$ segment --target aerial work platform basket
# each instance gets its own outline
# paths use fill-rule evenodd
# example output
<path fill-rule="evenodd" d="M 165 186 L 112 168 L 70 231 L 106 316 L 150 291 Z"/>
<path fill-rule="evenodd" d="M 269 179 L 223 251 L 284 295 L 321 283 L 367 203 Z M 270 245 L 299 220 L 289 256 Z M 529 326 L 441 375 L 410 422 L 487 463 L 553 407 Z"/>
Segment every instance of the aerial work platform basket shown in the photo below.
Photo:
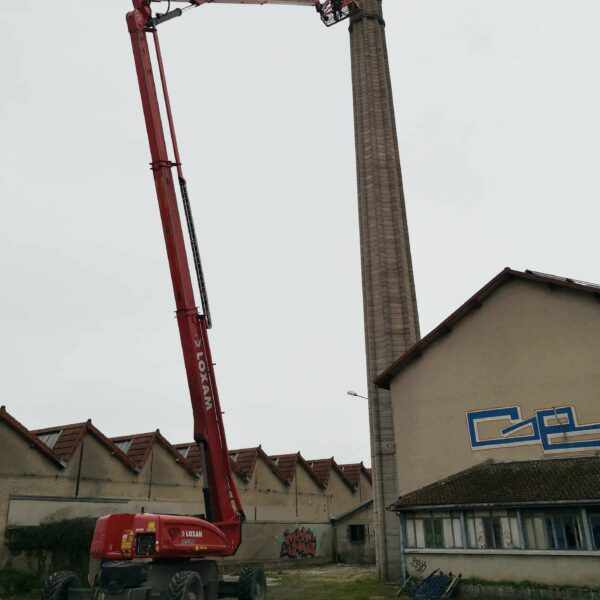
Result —
<path fill-rule="evenodd" d="M 360 6 L 358 0 L 318 0 L 317 8 L 323 22 L 327 27 L 331 26 L 360 12 Z"/>

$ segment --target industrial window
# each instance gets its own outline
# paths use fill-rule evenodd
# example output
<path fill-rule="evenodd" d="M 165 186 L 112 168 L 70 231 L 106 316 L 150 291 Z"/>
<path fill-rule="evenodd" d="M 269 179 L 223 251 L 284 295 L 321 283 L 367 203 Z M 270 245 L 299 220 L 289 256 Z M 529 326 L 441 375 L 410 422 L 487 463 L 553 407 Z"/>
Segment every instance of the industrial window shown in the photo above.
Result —
<path fill-rule="evenodd" d="M 190 448 L 190 446 L 188 446 L 184 447 L 178 448 L 179 453 L 184 457 L 182 458 L 187 458 L 189 454 Z"/>
<path fill-rule="evenodd" d="M 428 519 L 424 519 L 423 522 L 425 545 L 426 548 L 444 548 L 443 519 L 439 518 L 432 518 Z"/>
<path fill-rule="evenodd" d="M 576 516 L 570 515 L 561 515 L 559 516 L 548 516 L 545 518 L 546 530 L 548 538 L 548 545 L 550 549 L 561 550 L 567 550 L 572 549 L 576 550 L 582 548 L 581 536 Z"/>
<path fill-rule="evenodd" d="M 590 521 L 590 526 L 594 545 L 594 549 L 600 550 L 600 514 L 592 514 L 589 519 Z"/>
<path fill-rule="evenodd" d="M 348 526 L 348 535 L 350 542 L 355 543 L 364 543 L 366 539 L 366 530 L 365 525 L 361 524 L 354 524 Z"/>
<path fill-rule="evenodd" d="M 38 439 L 43 443 L 50 449 L 54 447 L 60 436 L 63 430 L 59 430 L 48 433 L 38 435 Z"/>
<path fill-rule="evenodd" d="M 485 539 L 486 548 L 500 549 L 503 548 L 503 540 L 501 519 L 496 517 L 488 517 L 482 519 Z"/>
<path fill-rule="evenodd" d="M 115 444 L 123 453 L 127 454 L 129 451 L 131 447 L 133 441 L 134 440 L 130 439 L 129 440 L 121 441 L 115 443 Z"/>

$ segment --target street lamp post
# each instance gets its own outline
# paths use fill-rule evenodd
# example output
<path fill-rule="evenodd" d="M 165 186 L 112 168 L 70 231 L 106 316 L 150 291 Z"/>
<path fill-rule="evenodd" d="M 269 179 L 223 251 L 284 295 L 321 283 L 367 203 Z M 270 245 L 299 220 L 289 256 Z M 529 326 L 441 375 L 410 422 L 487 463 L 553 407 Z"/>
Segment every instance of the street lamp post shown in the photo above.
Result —
<path fill-rule="evenodd" d="M 351 391 L 347 391 L 347 395 L 348 395 L 361 398 L 367 400 L 368 400 L 368 397 L 364 396 L 359 394 L 354 391 L 350 390 Z"/>

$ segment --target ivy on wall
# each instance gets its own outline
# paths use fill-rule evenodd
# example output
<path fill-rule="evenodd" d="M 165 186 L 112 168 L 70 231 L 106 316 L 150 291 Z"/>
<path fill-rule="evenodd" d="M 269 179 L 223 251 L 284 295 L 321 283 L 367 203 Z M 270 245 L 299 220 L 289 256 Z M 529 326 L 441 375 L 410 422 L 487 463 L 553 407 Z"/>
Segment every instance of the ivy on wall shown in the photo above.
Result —
<path fill-rule="evenodd" d="M 89 555 L 96 519 L 90 518 L 78 518 L 47 523 L 36 526 L 20 526 L 7 529 L 6 534 L 6 547 L 13 556 L 24 555 L 38 559 L 38 572 L 44 572 L 66 568 L 81 573 L 86 573 Z"/>

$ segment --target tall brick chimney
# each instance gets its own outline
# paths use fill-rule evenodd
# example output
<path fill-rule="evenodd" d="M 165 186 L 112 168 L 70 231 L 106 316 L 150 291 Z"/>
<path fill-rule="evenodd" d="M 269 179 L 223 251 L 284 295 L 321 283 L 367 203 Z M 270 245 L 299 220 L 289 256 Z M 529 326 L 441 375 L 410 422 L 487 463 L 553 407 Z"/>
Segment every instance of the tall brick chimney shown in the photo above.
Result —
<path fill-rule="evenodd" d="M 399 526 L 398 519 L 386 509 L 398 496 L 397 465 L 404 457 L 397 458 L 389 392 L 377 389 L 372 383 L 373 379 L 419 339 L 420 333 L 395 119 L 381 0 L 360 0 L 362 11 L 351 20 L 350 31 L 355 124 L 364 315 L 367 359 L 369 411 L 374 489 L 374 503 L 377 563 L 380 577 L 386 580 L 399 580 L 401 575 Z"/>

